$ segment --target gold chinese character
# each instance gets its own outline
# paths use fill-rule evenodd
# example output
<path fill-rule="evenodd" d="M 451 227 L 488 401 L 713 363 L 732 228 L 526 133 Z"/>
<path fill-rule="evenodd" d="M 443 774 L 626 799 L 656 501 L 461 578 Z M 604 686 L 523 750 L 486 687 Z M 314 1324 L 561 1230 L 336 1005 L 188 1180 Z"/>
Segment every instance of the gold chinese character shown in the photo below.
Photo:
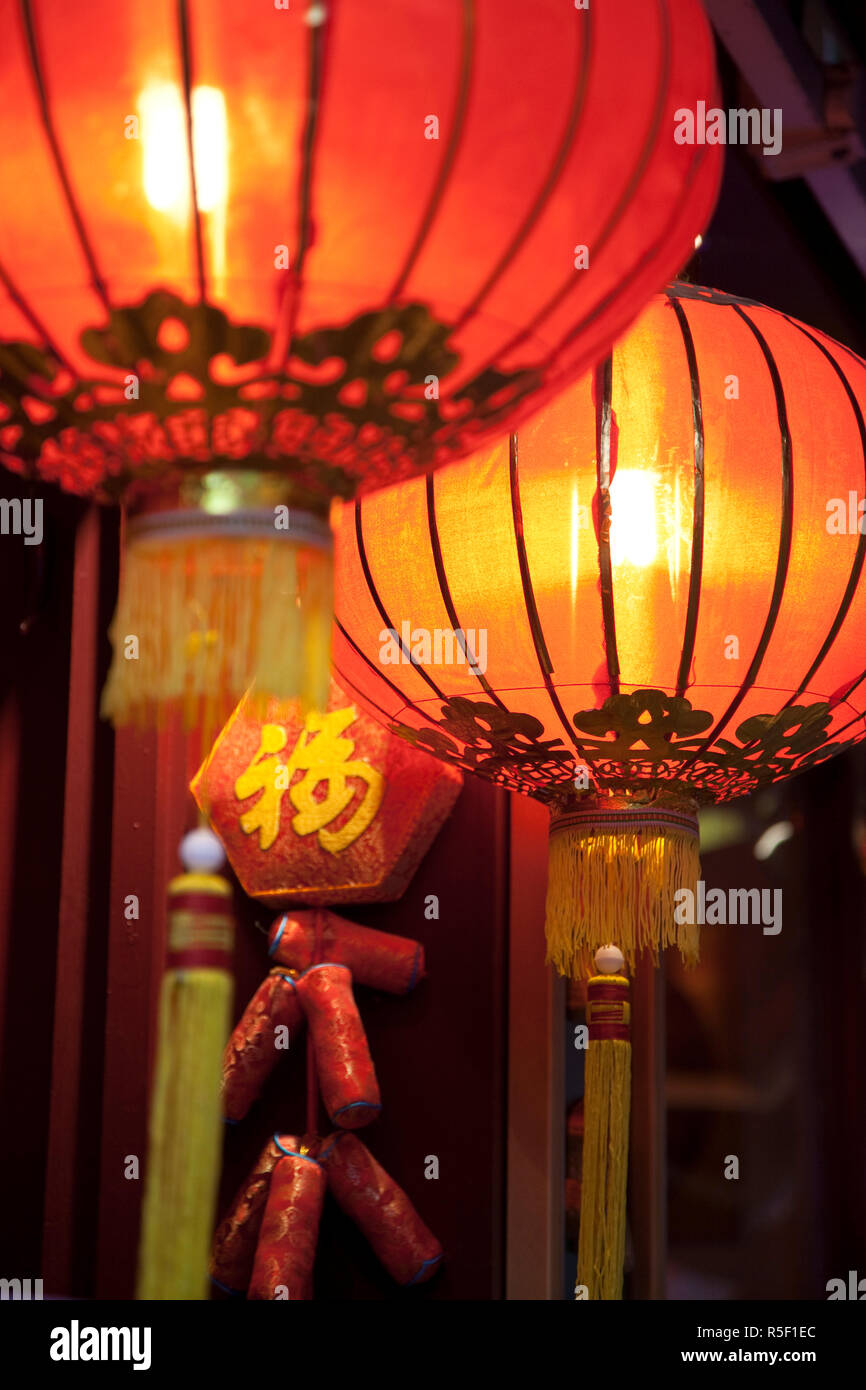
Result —
<path fill-rule="evenodd" d="M 235 782 L 235 795 L 242 800 L 261 790 L 262 794 L 255 806 L 240 817 L 240 824 L 246 835 L 259 831 L 260 849 L 269 849 L 278 835 L 282 797 L 287 790 L 296 813 L 290 823 L 300 837 L 317 831 L 320 847 L 335 855 L 355 841 L 372 822 L 384 795 L 384 777 L 364 760 L 351 759 L 355 741 L 339 736 L 357 717 L 354 706 L 324 714 L 310 713 L 288 759 L 284 763 L 278 756 L 287 744 L 287 731 L 279 725 L 263 725 L 260 746 L 251 763 Z M 367 783 L 360 805 L 342 828 L 333 832 L 325 829 L 347 809 L 357 793 L 346 781 L 353 776 Z M 327 784 L 326 796 L 318 800 L 314 794 L 321 784 Z M 304 776 L 293 782 L 295 772 L 303 771 Z"/>

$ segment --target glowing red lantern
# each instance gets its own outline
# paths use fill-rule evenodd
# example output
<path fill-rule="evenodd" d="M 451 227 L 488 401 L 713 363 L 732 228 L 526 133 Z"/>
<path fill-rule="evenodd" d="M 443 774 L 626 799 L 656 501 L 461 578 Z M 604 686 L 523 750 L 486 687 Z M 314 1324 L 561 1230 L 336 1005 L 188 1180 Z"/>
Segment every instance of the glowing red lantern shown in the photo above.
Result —
<path fill-rule="evenodd" d="M 599 356 L 662 281 L 686 259 L 712 208 L 721 167 L 719 147 L 674 142 L 674 111 L 714 97 L 713 43 L 697 0 L 616 0 L 583 9 L 550 0 L 486 0 L 445 7 L 423 0 L 255 6 L 227 0 L 92 1 L 86 19 L 60 0 L 1 0 L 0 73 L 0 462 L 78 491 L 128 501 L 134 513 L 106 707 L 120 720 L 168 700 L 238 699 L 253 673 L 275 695 L 294 694 L 299 670 L 314 672 L 302 692 L 323 702 L 327 692 L 328 502 L 459 457 L 533 407 Z M 314 624 L 302 640 L 296 609 Z"/>
<path fill-rule="evenodd" d="M 681 892 L 694 896 L 699 878 L 697 812 L 701 802 L 724 801 L 807 768 L 861 740 L 866 732 L 866 496 L 866 363 L 832 340 L 769 308 L 681 283 L 653 301 L 606 361 L 501 444 L 424 480 L 411 481 L 344 508 L 338 535 L 336 665 L 341 684 L 411 744 L 552 806 L 547 921 L 549 959 L 573 975 L 593 948 L 598 974 L 588 985 L 589 1042 L 578 1281 L 584 1297 L 617 1298 L 621 1289 L 629 1093 L 628 960 L 675 940 L 688 957 L 697 954 L 696 920 Z"/>
<path fill-rule="evenodd" d="M 341 682 L 412 743 L 462 767 L 552 804 L 552 846 L 582 836 L 583 807 L 616 810 L 623 830 L 630 811 L 670 822 L 671 835 L 690 836 L 698 803 L 730 799 L 815 764 L 864 737 L 866 698 L 866 501 L 864 495 L 866 364 L 844 347 L 774 310 L 713 291 L 679 283 L 655 299 L 605 362 L 509 439 L 433 477 L 392 488 L 344 509 L 339 532 L 336 666 Z M 571 967 L 575 949 L 615 937 L 629 956 L 648 941 L 649 912 L 616 922 L 623 905 L 613 900 L 594 922 L 570 900 L 567 938 L 552 946 L 559 965 Z"/>

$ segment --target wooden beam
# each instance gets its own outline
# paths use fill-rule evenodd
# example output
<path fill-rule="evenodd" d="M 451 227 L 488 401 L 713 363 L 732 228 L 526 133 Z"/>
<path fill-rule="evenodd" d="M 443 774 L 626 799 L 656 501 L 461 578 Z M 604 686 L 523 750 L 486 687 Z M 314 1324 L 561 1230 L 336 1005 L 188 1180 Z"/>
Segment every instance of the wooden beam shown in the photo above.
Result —
<path fill-rule="evenodd" d="M 565 1228 L 564 1197 L 565 1092 L 564 1087 L 565 1010 L 564 983 L 546 963 L 544 929 L 549 815 L 543 806 L 523 796 L 511 796 L 508 1102 L 507 1229 L 507 1298 L 518 1300 L 562 1300 Z"/>

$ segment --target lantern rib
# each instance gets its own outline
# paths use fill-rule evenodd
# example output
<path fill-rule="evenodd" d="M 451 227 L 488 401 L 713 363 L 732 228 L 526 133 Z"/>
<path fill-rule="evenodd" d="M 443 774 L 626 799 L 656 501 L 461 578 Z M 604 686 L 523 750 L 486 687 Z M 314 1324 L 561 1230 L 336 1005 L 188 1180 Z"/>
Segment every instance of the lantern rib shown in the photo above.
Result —
<path fill-rule="evenodd" d="M 835 618 L 817 656 L 795 692 L 791 695 L 783 708 L 788 708 L 803 692 L 826 657 L 845 621 L 858 586 L 866 556 L 866 533 L 860 531 L 849 579 Z M 854 391 L 843 369 L 832 354 L 806 327 L 787 315 L 783 315 L 787 322 L 802 332 L 822 353 L 837 375 L 846 393 L 855 417 L 859 433 L 864 464 L 864 487 L 866 487 L 866 422 Z"/>
<path fill-rule="evenodd" d="M 193 221 L 199 299 L 203 304 L 206 299 L 206 280 L 201 212 L 199 205 L 194 154 L 192 98 L 192 52 L 189 22 L 188 0 L 177 0 L 177 16 L 184 103 L 187 153 Z"/>
<path fill-rule="evenodd" d="M 613 235 L 626 209 L 636 194 L 650 161 L 662 120 L 669 104 L 670 68 L 670 28 L 668 8 L 663 1 L 659 5 L 664 40 L 663 79 L 658 86 L 655 106 L 650 123 L 648 137 L 641 150 L 638 160 L 626 185 L 599 236 L 593 240 L 592 251 L 594 263 Z M 580 276 L 573 272 L 545 303 L 532 319 L 485 363 L 482 372 L 523 345 L 536 331 L 540 324 L 553 313 L 580 284 Z M 615 286 L 590 312 L 578 327 L 568 333 L 557 348 L 549 354 L 540 370 L 547 371 L 562 349 L 620 295 L 623 284 L 628 282 L 645 267 L 659 248 L 667 244 L 669 226 L 627 276 L 618 278 Z M 683 186 L 683 197 L 687 193 L 707 146 L 699 147 Z"/>
<path fill-rule="evenodd" d="M 393 682 L 382 671 L 367 655 L 351 636 L 340 620 L 335 615 L 334 624 L 351 648 L 361 659 L 369 669 L 397 695 L 401 702 L 401 709 L 411 708 L 420 719 L 426 722 L 429 716 L 417 705 Z"/>
<path fill-rule="evenodd" d="M 2 347 L 4 373 L 14 376 L 23 389 L 26 383 L 29 394 L 39 397 L 51 406 L 74 428 L 77 423 L 73 405 L 61 396 L 43 395 L 32 381 L 32 368 L 21 362 L 20 356 L 9 343 Z M 11 301 L 41 339 L 46 349 L 66 371 L 73 373 L 73 368 L 60 348 L 54 341 L 33 308 L 28 303 L 1 263 L 0 266 L 0 280 Z"/>
<path fill-rule="evenodd" d="M 581 757 L 585 757 L 581 745 L 561 703 L 552 678 L 554 670 L 545 639 L 533 588 L 525 541 L 518 466 L 518 435 L 512 431 L 509 441 L 509 476 L 516 549 L 526 611 L 535 651 L 546 690 L 558 718 L 569 739 Z"/>
<path fill-rule="evenodd" d="M 855 724 L 863 722 L 866 718 L 866 710 L 855 712 L 854 717 L 845 724 L 833 731 L 833 739 L 837 741 L 840 736 Z M 866 669 L 857 680 L 850 685 L 845 692 L 844 701 L 847 705 L 850 694 L 866 679 Z"/>
<path fill-rule="evenodd" d="M 391 714 L 370 697 L 368 693 L 360 691 L 356 683 L 348 674 L 343 671 L 336 661 L 332 661 L 333 670 L 340 679 L 340 683 L 362 699 L 365 705 L 372 707 L 386 722 L 399 717 Z"/>
<path fill-rule="evenodd" d="M 392 304 L 402 292 L 438 214 L 446 187 L 455 162 L 464 131 L 475 52 L 475 0 L 458 0 L 462 10 L 461 50 L 455 116 L 436 179 L 418 228 L 403 265 L 396 278 L 388 297 L 388 303 Z"/>
<path fill-rule="evenodd" d="M 405 646 L 401 636 L 386 609 L 373 579 L 369 564 L 363 535 L 362 502 L 358 498 L 355 503 L 355 532 L 358 555 L 369 593 L 387 629 L 396 639 L 402 652 L 413 667 L 437 697 L 444 700 L 447 698 L 422 666 Z"/>
<path fill-rule="evenodd" d="M 35 311 L 25 298 L 2 264 L 0 264 L 0 280 L 11 301 L 41 339 L 46 348 L 66 370 L 72 372 L 73 368 L 59 346 L 53 339 Z M 4 343 L 4 351 L 9 351 L 9 345 Z"/>
<path fill-rule="evenodd" d="M 637 262 L 631 270 L 619 277 L 610 291 L 576 324 L 564 335 L 551 351 L 539 370 L 546 373 L 562 356 L 569 344 L 582 335 L 620 296 L 625 288 L 641 275 L 649 264 L 670 239 L 680 211 L 678 206 L 660 235 Z M 693 161 L 683 184 L 684 197 L 700 171 L 709 146 L 697 146 L 698 153 Z M 570 374 L 567 369 L 554 378 L 551 389 L 555 392 L 569 382 Z M 507 345 L 503 352 L 510 352 L 535 326 L 534 322 L 526 333 L 519 335 Z M 615 337 L 628 327 L 627 323 L 616 332 Z"/>
<path fill-rule="evenodd" d="M 106 283 L 98 267 L 94 250 L 90 242 L 81 212 L 79 208 L 65 164 L 51 115 L 49 98 L 41 61 L 39 44 L 31 0 L 20 0 L 20 10 L 30 68 L 39 103 L 44 132 L 83 257 L 87 265 L 91 280 L 91 285 L 109 317 L 113 311 Z"/>
<path fill-rule="evenodd" d="M 510 267 L 518 251 L 530 234 L 561 178 L 568 157 L 577 139 L 585 102 L 593 37 L 592 10 L 574 11 L 575 22 L 583 18 L 586 37 L 582 49 L 572 102 L 563 135 L 550 167 L 528 212 L 503 254 L 456 322 L 452 331 L 456 335 L 473 318 L 493 288 Z"/>
<path fill-rule="evenodd" d="M 756 339 L 767 364 L 774 391 L 780 435 L 782 462 L 782 517 L 774 585 L 769 609 L 759 641 L 745 677 L 736 695 L 711 732 L 693 755 L 680 765 L 683 771 L 691 766 L 710 749 L 736 712 L 754 683 L 770 642 L 783 598 L 790 557 L 793 529 L 793 479 L 791 442 L 784 391 L 778 367 L 769 345 L 758 327 L 739 304 L 730 304 L 733 310 L 748 327 Z M 754 741 L 745 747 L 754 746 Z"/>
<path fill-rule="evenodd" d="M 596 464 L 597 486 L 597 514 L 596 518 L 603 631 L 606 664 L 611 695 L 618 695 L 620 690 L 620 672 L 616 634 L 612 565 L 609 534 L 612 517 L 612 507 L 610 494 L 611 472 L 612 394 L 612 354 L 608 356 L 595 371 L 595 392 L 597 455 Z"/>
<path fill-rule="evenodd" d="M 462 627 L 458 618 L 446 575 L 435 513 L 435 475 L 427 474 L 426 486 L 428 525 L 435 569 L 442 599 L 454 633 L 457 636 L 470 669 L 489 698 L 502 710 L 507 710 L 506 706 L 488 682 L 484 673 L 479 670 L 475 656 L 468 648 Z"/>
<path fill-rule="evenodd" d="M 333 19 L 327 12 L 322 22 L 309 26 L 308 49 L 308 68 L 305 121 L 301 141 L 301 154 L 297 192 L 298 220 L 298 241 L 294 271 L 287 280 L 280 320 L 285 320 L 283 348 L 276 353 L 285 371 L 292 352 L 304 283 L 303 277 L 306 257 L 312 241 L 313 229 L 311 211 L 314 155 L 320 120 L 320 105 L 323 82 L 326 37 Z M 275 343 L 281 336 L 282 324 L 278 323 L 275 333 Z"/>
<path fill-rule="evenodd" d="M 690 682 L 690 676 L 695 647 L 701 595 L 704 531 L 704 430 L 700 382 L 695 345 L 687 315 L 679 299 L 668 290 L 668 300 L 674 311 L 682 334 L 689 372 L 694 433 L 694 492 L 691 563 L 685 628 L 676 691 L 677 697 L 682 697 Z"/>

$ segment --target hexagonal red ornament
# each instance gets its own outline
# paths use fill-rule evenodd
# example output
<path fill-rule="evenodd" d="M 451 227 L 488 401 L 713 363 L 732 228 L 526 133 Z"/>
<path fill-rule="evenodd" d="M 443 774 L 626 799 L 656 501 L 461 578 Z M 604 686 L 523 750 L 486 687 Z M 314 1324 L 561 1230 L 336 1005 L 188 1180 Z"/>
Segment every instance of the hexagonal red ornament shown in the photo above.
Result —
<path fill-rule="evenodd" d="M 326 712 L 302 716 L 299 709 L 269 704 L 262 714 L 248 695 L 238 705 L 191 784 L 191 791 L 223 844 L 240 883 L 248 894 L 277 908 L 304 903 L 312 906 L 395 899 L 403 892 L 457 798 L 462 784 L 461 772 L 404 743 L 357 708 L 332 679 Z"/>

